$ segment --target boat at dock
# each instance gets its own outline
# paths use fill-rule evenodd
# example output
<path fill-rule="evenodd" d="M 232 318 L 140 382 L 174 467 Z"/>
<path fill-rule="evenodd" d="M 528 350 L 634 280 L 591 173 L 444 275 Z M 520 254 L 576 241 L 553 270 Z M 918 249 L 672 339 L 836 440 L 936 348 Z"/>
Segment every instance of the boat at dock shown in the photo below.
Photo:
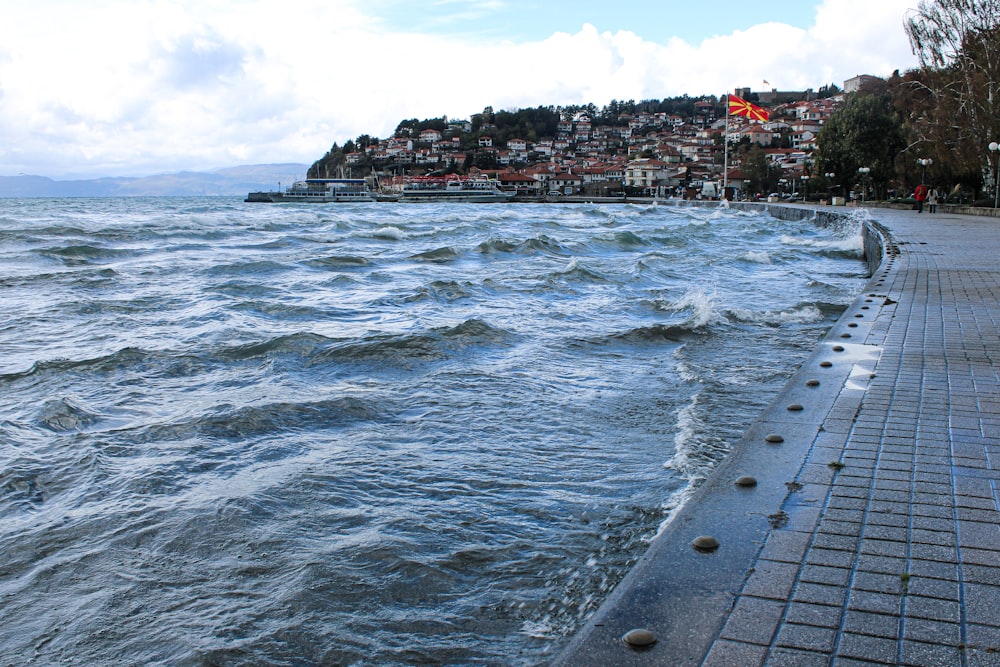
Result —
<path fill-rule="evenodd" d="M 483 176 L 463 177 L 455 175 L 433 176 L 413 177 L 407 180 L 399 192 L 398 202 L 474 202 L 481 203 L 510 201 L 515 193 L 501 190 L 498 181 Z"/>
<path fill-rule="evenodd" d="M 300 202 L 318 203 L 371 202 L 375 201 L 365 179 L 348 179 L 315 178 L 295 182 L 291 187 L 284 191 L 258 192 L 250 192 L 244 201 L 259 203 L 271 203 Z"/>

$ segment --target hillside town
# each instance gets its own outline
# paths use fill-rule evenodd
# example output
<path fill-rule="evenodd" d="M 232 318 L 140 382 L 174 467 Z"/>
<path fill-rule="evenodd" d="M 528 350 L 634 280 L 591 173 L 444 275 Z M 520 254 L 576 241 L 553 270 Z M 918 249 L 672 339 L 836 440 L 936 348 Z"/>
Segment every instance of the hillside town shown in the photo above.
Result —
<path fill-rule="evenodd" d="M 844 96 L 879 78 L 861 74 L 822 96 L 810 90 L 753 92 L 749 88 L 737 89 L 734 94 L 768 107 L 770 118 L 765 123 L 724 113 L 725 97 L 697 99 L 690 114 L 642 111 L 617 115 L 612 122 L 601 122 L 585 110 L 561 111 L 553 136 L 499 138 L 489 110 L 475 120 L 447 120 L 443 127 L 416 128 L 402 125 L 391 138 L 350 146 L 356 149 L 335 156 L 333 150 L 311 167 L 310 177 L 331 177 L 337 175 L 376 176 L 380 188 L 391 188 L 414 176 L 450 173 L 484 174 L 497 179 L 504 189 L 525 198 L 576 195 L 599 197 L 634 196 L 709 198 L 725 196 L 730 199 L 770 195 L 792 199 L 825 193 L 831 188 L 824 175 L 815 173 L 813 157 L 822 125 L 844 101 Z M 742 162 L 745 156 L 763 153 L 770 177 L 752 176 Z"/>

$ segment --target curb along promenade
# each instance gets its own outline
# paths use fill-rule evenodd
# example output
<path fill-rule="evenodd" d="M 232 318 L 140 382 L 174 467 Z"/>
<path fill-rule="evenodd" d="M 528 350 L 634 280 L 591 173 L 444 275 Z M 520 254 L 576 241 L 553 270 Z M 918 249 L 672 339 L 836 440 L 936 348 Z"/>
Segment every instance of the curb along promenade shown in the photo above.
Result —
<path fill-rule="evenodd" d="M 990 217 L 873 209 L 865 246 L 878 251 L 870 282 L 762 415 L 554 662 L 566 666 L 833 666 L 871 665 L 960 666 L 1000 665 L 1000 517 L 997 488 L 1000 477 L 1000 220 Z M 800 216 L 803 209 L 788 207 L 785 214 Z"/>

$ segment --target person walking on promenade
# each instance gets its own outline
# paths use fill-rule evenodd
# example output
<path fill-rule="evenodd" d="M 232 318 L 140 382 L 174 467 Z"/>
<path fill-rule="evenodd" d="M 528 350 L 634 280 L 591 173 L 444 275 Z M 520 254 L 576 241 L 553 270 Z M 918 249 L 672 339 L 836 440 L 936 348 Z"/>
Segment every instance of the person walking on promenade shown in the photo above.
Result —
<path fill-rule="evenodd" d="M 922 183 L 915 188 L 914 195 L 916 200 L 917 212 L 922 214 L 925 199 L 927 198 L 928 190 L 926 186 Z"/>
<path fill-rule="evenodd" d="M 931 188 L 928 193 L 927 198 L 927 202 L 930 214 L 936 213 L 936 209 L 939 202 L 939 194 L 936 188 Z"/>

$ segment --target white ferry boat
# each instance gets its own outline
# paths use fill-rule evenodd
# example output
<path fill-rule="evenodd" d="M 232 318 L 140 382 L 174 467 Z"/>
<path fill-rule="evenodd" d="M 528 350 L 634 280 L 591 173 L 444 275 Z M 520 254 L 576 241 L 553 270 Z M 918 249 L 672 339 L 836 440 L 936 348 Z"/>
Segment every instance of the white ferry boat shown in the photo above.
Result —
<path fill-rule="evenodd" d="M 319 203 L 340 202 L 371 202 L 375 201 L 364 179 L 344 179 L 315 178 L 295 182 L 291 187 L 284 191 L 262 192 L 250 192 L 244 201 L 251 202 L 277 203 L 290 202 L 312 202 Z"/>
<path fill-rule="evenodd" d="M 506 202 L 512 199 L 515 193 L 502 191 L 499 187 L 498 181 L 481 176 L 473 177 L 462 177 L 456 175 L 434 176 L 414 177 L 408 180 L 401 189 L 398 202 L 441 202 L 445 201 L 458 202 Z"/>

